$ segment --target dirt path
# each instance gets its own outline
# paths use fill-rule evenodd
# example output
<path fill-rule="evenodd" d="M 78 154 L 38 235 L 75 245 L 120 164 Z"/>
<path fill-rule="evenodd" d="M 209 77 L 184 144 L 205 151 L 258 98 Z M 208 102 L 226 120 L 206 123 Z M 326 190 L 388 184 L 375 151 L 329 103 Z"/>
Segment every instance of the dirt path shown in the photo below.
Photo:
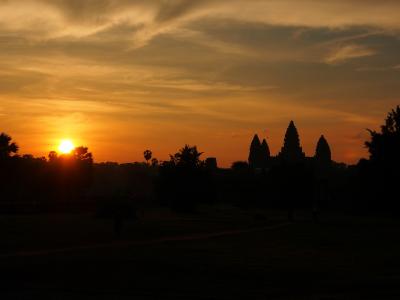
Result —
<path fill-rule="evenodd" d="M 229 230 L 211 233 L 202 233 L 189 235 L 164 237 L 155 239 L 138 241 L 120 241 L 109 243 L 102 243 L 87 245 L 59 248 L 39 250 L 29 251 L 22 251 L 0 255 L 0 259 L 14 258 L 19 257 L 27 257 L 42 256 L 86 250 L 104 249 L 128 246 L 136 246 L 151 245 L 160 243 L 180 241 L 190 241 L 207 239 L 223 237 L 227 236 L 268 230 L 275 229 L 287 226 L 291 224 L 287 222 L 268 226 L 249 229 L 237 230 Z"/>

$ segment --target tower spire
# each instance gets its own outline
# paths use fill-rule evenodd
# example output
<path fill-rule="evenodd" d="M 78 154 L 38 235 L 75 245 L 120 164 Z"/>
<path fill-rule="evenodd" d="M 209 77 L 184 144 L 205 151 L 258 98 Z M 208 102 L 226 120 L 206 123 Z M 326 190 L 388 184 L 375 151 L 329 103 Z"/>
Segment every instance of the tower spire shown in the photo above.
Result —
<path fill-rule="evenodd" d="M 261 143 L 259 138 L 257 134 L 255 134 L 253 138 L 250 146 L 250 150 L 248 160 L 250 166 L 254 168 L 255 168 L 259 167 L 260 163 L 259 160 L 261 149 Z"/>
<path fill-rule="evenodd" d="M 289 125 L 285 134 L 284 143 L 284 144 L 279 155 L 281 158 L 287 162 L 291 163 L 298 162 L 302 161 L 305 157 L 305 155 L 300 145 L 300 141 L 298 132 L 296 127 L 293 121 L 290 121 Z"/>
<path fill-rule="evenodd" d="M 315 156 L 314 156 L 317 161 L 323 163 L 330 163 L 331 161 L 331 151 L 328 143 L 324 136 L 322 134 L 317 143 L 315 154 Z"/>
<path fill-rule="evenodd" d="M 260 159 L 261 167 L 263 168 L 265 168 L 269 167 L 270 161 L 270 150 L 267 142 L 266 139 L 263 139 L 260 149 Z"/>

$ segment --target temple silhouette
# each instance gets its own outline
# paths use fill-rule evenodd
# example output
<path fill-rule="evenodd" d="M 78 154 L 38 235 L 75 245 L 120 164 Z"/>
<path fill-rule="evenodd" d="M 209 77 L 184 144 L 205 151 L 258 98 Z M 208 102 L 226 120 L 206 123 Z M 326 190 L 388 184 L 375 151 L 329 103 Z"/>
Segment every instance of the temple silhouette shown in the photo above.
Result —
<path fill-rule="evenodd" d="M 313 157 L 307 157 L 302 149 L 298 132 L 296 127 L 293 121 L 290 121 L 284 137 L 284 143 L 279 153 L 275 156 L 271 156 L 270 150 L 266 138 L 261 141 L 256 133 L 251 142 L 248 160 L 250 168 L 266 170 L 274 166 L 285 164 L 285 165 L 304 164 L 328 165 L 332 162 L 331 157 L 331 152 L 329 144 L 322 134 L 317 143 L 315 153 Z"/>

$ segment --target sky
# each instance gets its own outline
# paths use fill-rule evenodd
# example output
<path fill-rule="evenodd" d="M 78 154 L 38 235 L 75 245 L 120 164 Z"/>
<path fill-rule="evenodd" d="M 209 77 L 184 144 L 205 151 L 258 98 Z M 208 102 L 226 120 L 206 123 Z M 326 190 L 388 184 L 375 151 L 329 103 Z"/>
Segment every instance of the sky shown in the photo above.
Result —
<path fill-rule="evenodd" d="M 369 138 L 366 128 L 379 129 L 388 111 L 400 103 L 400 0 L 263 0 L 170 0 L 0 0 L 0 130 L 10 134 L 20 147 L 21 154 L 30 153 L 36 156 L 47 156 L 48 152 L 57 148 L 61 139 L 70 138 L 77 145 L 88 146 L 96 161 L 115 161 L 122 162 L 143 161 L 143 150 L 151 149 L 155 157 L 163 160 L 186 144 L 196 145 L 205 157 L 217 157 L 219 166 L 229 166 L 233 161 L 247 160 L 250 141 L 255 133 L 267 140 L 273 156 L 279 152 L 289 120 L 295 120 L 305 154 L 312 157 L 319 136 L 323 134 L 330 144 L 334 160 L 353 164 L 368 154 L 362 143 Z"/>

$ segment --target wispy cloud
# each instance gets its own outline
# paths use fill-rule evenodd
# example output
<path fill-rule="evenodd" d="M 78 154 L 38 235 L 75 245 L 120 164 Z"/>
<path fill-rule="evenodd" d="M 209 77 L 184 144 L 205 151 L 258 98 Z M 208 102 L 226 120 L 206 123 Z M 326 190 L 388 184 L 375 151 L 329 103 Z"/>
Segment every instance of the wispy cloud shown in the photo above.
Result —
<path fill-rule="evenodd" d="M 139 45 L 143 45 L 154 36 L 182 26 L 188 22 L 204 17 L 215 17 L 248 22 L 255 22 L 283 26 L 291 26 L 341 28 L 352 26 L 366 26 L 379 28 L 383 30 L 400 31 L 400 1 L 385 1 L 385 5 L 377 5 L 375 1 L 341 0 L 337 1 L 289 0 L 272 1 L 210 0 L 197 1 L 185 0 L 168 1 L 156 0 L 152 1 L 136 0 L 87 0 L 83 1 L 61 0 L 29 0 L 9 1 L 1 0 L 0 5 L 0 28 L 5 28 L 20 33 L 25 32 L 32 38 L 51 38 L 63 36 L 83 37 L 105 30 L 117 24 L 124 23 L 137 26 L 137 30 L 133 31 L 131 35 L 133 41 Z"/>
<path fill-rule="evenodd" d="M 400 65 L 394 65 L 389 66 L 370 66 L 360 67 L 355 70 L 363 72 L 372 71 L 376 71 L 380 72 L 387 71 L 400 70 Z"/>
<path fill-rule="evenodd" d="M 377 52 L 373 49 L 361 45 L 353 44 L 349 44 L 351 45 L 347 45 L 341 46 L 336 49 L 335 49 L 326 57 L 325 62 L 329 64 L 340 64 L 352 59 L 370 56 L 375 55 Z"/>
<path fill-rule="evenodd" d="M 258 128 L 268 128 L 277 123 L 277 148 L 287 120 L 295 117 L 305 123 L 315 123 L 307 129 L 320 134 L 320 126 L 330 126 L 332 134 L 339 143 L 344 140 L 339 132 L 352 127 L 366 127 L 373 111 L 385 112 L 400 93 L 397 72 L 400 68 L 397 54 L 400 49 L 400 1 L 384 0 L 382 5 L 373 0 L 201 0 L 84 0 L 0 0 L 0 129 L 20 134 L 20 140 L 26 140 L 26 151 L 40 152 L 40 144 L 50 136 L 55 139 L 64 132 L 83 136 L 90 147 L 107 142 L 107 147 L 97 147 L 95 153 L 104 149 L 104 159 L 140 159 L 143 147 L 149 147 L 151 138 L 155 149 L 174 149 L 191 136 L 195 143 L 205 143 L 228 160 L 246 157 L 247 139 Z M 358 70 L 384 70 L 380 66 L 393 72 L 381 72 L 379 77 Z M 122 147 L 138 151 L 136 156 L 119 151 Z M 231 141 L 231 132 L 244 132 L 235 141 Z M 324 109 L 323 99 L 331 99 L 330 110 Z M 243 150 L 228 152 L 242 142 Z M 118 158 L 109 148 L 117 144 Z M 314 141 L 311 137 L 310 149 L 314 150 Z"/>

